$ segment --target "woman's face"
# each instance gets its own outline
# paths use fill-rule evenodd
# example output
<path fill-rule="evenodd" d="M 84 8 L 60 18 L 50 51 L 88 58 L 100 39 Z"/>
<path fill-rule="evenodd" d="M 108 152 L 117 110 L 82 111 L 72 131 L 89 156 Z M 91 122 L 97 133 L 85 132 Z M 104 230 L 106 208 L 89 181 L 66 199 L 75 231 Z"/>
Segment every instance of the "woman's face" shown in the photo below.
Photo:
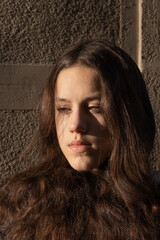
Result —
<path fill-rule="evenodd" d="M 105 122 L 102 113 L 100 104 L 101 98 L 101 91 L 100 82 L 98 77 L 98 73 L 92 68 L 80 65 L 76 65 L 67 69 L 62 70 L 59 74 L 57 79 L 55 91 L 55 114 L 56 128 L 58 140 L 61 149 L 65 157 L 71 166 L 75 169 L 79 171 L 88 171 L 96 168 L 104 162 L 107 157 L 109 150 L 109 136 Z"/>

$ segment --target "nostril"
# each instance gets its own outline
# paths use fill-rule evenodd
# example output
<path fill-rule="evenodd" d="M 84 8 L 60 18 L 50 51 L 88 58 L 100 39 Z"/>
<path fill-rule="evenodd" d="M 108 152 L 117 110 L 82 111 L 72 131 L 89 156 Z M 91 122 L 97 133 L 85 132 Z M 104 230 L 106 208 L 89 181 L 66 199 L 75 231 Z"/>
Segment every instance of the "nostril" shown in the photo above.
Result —
<path fill-rule="evenodd" d="M 70 131 L 73 132 L 81 132 L 85 133 L 87 130 L 87 125 L 85 124 L 71 124 L 70 127 Z"/>
<path fill-rule="evenodd" d="M 86 132 L 88 127 L 87 128 L 87 123 L 84 118 L 77 118 L 79 119 L 74 119 L 74 121 L 72 120 L 70 124 L 70 131 L 73 132 L 81 132 L 85 133 Z"/>

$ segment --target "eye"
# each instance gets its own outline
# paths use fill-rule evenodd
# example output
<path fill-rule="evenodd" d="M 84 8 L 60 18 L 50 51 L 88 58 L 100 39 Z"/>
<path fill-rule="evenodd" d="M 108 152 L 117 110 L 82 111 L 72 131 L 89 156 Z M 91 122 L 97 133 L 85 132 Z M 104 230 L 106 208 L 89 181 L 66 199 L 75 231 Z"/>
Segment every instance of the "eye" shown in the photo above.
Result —
<path fill-rule="evenodd" d="M 69 113 L 71 110 L 70 108 L 66 107 L 57 107 L 57 111 L 60 113 L 65 114 Z"/>
<path fill-rule="evenodd" d="M 98 113 L 102 112 L 100 110 L 100 106 L 98 105 L 92 105 L 94 106 L 90 106 L 88 107 L 90 111 L 97 113 Z"/>

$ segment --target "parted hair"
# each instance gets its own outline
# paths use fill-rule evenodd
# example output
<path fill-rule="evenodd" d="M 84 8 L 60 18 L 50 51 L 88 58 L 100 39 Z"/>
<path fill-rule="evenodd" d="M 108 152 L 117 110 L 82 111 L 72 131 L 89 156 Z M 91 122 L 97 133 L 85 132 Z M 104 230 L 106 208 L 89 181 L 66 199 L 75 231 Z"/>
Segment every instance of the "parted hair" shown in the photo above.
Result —
<path fill-rule="evenodd" d="M 160 236 L 159 229 L 160 217 L 158 192 L 153 179 L 149 163 L 150 154 L 154 144 L 155 128 L 154 118 L 146 87 L 142 76 L 137 66 L 130 56 L 121 49 L 105 39 L 94 39 L 80 42 L 66 50 L 59 58 L 55 64 L 44 89 L 39 111 L 39 121 L 38 136 L 41 140 L 41 156 L 37 164 L 11 178 L 4 186 L 0 192 L 0 232 L 6 240 L 112 240 L 158 240 Z M 102 91 L 102 99 L 101 103 L 104 116 L 111 139 L 111 149 L 106 159 L 96 172 L 80 172 L 73 169 L 68 163 L 60 149 L 57 138 L 55 123 L 55 105 L 54 98 L 56 81 L 59 73 L 64 69 L 70 68 L 75 65 L 81 65 L 93 68 L 97 71 Z"/>

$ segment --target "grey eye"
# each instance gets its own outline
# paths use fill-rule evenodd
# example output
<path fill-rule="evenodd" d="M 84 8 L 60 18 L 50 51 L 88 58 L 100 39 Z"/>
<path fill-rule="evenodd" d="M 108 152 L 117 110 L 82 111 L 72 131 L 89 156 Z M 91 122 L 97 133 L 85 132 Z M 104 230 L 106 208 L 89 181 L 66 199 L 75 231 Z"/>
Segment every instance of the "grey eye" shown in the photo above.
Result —
<path fill-rule="evenodd" d="M 70 108 L 64 107 L 59 107 L 61 108 L 57 108 L 57 111 L 60 113 L 68 113 L 72 110 Z"/>

